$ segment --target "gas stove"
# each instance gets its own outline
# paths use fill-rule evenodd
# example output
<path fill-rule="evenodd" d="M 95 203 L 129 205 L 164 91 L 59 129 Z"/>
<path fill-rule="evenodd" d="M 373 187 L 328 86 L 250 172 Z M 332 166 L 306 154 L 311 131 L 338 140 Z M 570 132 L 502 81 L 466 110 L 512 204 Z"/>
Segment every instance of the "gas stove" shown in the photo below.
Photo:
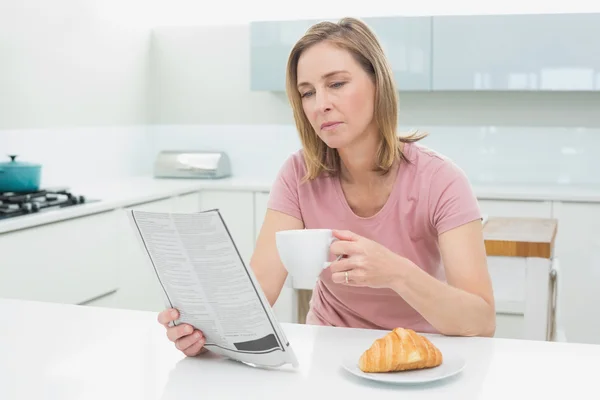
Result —
<path fill-rule="evenodd" d="M 0 192 L 0 220 L 46 211 L 73 206 L 86 203 L 86 197 L 71 193 L 68 188 L 47 188 L 32 192 Z"/>

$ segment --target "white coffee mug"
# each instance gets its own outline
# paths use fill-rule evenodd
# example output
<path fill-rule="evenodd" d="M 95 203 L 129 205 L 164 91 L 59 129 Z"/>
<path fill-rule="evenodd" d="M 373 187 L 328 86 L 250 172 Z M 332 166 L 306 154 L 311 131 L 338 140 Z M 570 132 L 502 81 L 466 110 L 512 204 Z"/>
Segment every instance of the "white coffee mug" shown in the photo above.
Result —
<path fill-rule="evenodd" d="M 337 240 L 332 234 L 332 229 L 301 229 L 299 230 L 290 230 L 280 231 L 276 233 L 276 245 L 281 260 L 288 273 L 292 278 L 292 283 L 294 288 L 307 289 L 312 290 L 323 269 L 329 266 L 330 246 L 333 241 Z"/>

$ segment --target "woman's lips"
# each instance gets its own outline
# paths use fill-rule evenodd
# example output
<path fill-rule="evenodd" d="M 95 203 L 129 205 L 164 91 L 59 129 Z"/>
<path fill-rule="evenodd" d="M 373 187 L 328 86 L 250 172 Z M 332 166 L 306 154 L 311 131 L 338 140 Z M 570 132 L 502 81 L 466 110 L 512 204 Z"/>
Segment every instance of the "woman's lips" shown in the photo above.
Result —
<path fill-rule="evenodd" d="M 342 123 L 340 122 L 326 122 L 321 125 L 321 130 L 332 130 L 334 129 Z"/>

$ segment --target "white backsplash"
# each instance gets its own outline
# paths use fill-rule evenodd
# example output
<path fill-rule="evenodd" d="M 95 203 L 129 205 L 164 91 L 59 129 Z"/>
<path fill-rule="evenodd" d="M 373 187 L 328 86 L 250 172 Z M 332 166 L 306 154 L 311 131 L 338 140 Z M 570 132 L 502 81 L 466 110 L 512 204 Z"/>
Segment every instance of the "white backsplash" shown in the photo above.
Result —
<path fill-rule="evenodd" d="M 41 163 L 43 167 L 42 184 L 46 186 L 69 186 L 92 181 L 151 174 L 153 160 L 160 150 L 174 149 L 191 150 L 223 150 L 231 156 L 234 176 L 272 179 L 286 158 L 301 146 L 293 125 L 160 125 L 156 126 L 108 127 L 31 130 L 0 130 L 0 159 L 9 154 L 17 154 L 20 160 Z M 466 127 L 420 126 L 419 129 L 430 133 L 423 143 L 448 156 L 466 171 L 473 183 L 492 184 L 546 184 L 600 185 L 600 175 L 594 159 L 600 147 L 600 129 L 566 128 L 496 127 Z M 404 132 L 417 127 L 405 127 Z"/>
<path fill-rule="evenodd" d="M 135 126 L 133 127 L 107 127 L 52 129 L 0 130 L 0 159 L 9 161 L 8 154 L 18 155 L 17 160 L 42 164 L 42 185 L 47 187 L 52 186 L 72 186 L 80 183 L 85 184 L 95 180 L 107 180 L 124 176 L 150 174 L 148 143 L 149 132 L 145 126 Z"/>
<path fill-rule="evenodd" d="M 157 126 L 150 128 L 153 135 L 153 142 L 152 157 L 162 150 L 191 150 L 225 151 L 231 157 L 233 174 L 240 177 L 262 177 L 273 178 L 286 158 L 292 153 L 298 150 L 301 145 L 294 127 L 289 125 L 177 125 L 173 126 Z"/>
<path fill-rule="evenodd" d="M 493 127 L 423 127 L 422 129 L 431 133 L 430 137 L 424 140 L 425 144 L 443 153 L 457 162 L 467 173 L 474 183 L 491 184 L 567 184 L 577 185 L 600 184 L 600 177 L 593 161 L 600 146 L 600 129 L 577 128 Z"/>
<path fill-rule="evenodd" d="M 600 129 L 566 128 L 472 127 L 421 126 L 402 128 L 407 132 L 417 128 L 430 134 L 422 143 L 454 159 L 467 173 L 474 183 L 489 184 L 572 184 L 577 185 L 600 184 L 600 177 L 593 161 L 596 155 L 595 151 L 600 150 Z M 150 127 L 153 137 L 153 156 L 159 151 L 165 149 L 225 150 L 232 158 L 234 174 L 238 176 L 274 176 L 286 157 L 301 146 L 294 125 L 232 125 L 166 126 Z"/>

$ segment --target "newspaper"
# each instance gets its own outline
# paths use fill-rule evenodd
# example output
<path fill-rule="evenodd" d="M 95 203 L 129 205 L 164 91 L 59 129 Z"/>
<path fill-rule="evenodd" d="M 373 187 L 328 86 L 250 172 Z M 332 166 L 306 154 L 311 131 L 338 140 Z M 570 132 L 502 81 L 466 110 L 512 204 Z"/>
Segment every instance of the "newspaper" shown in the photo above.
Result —
<path fill-rule="evenodd" d="M 149 268 L 153 269 L 163 290 L 166 308 L 176 308 L 180 313 L 180 317 L 174 324 L 187 323 L 202 331 L 206 339 L 205 347 L 213 352 L 247 364 L 265 367 L 277 367 L 289 364 L 298 368 L 298 361 L 269 303 L 251 269 L 245 265 L 218 209 L 209 210 L 197 213 L 173 213 L 140 211 L 127 209 L 129 219 L 147 258 Z"/>

